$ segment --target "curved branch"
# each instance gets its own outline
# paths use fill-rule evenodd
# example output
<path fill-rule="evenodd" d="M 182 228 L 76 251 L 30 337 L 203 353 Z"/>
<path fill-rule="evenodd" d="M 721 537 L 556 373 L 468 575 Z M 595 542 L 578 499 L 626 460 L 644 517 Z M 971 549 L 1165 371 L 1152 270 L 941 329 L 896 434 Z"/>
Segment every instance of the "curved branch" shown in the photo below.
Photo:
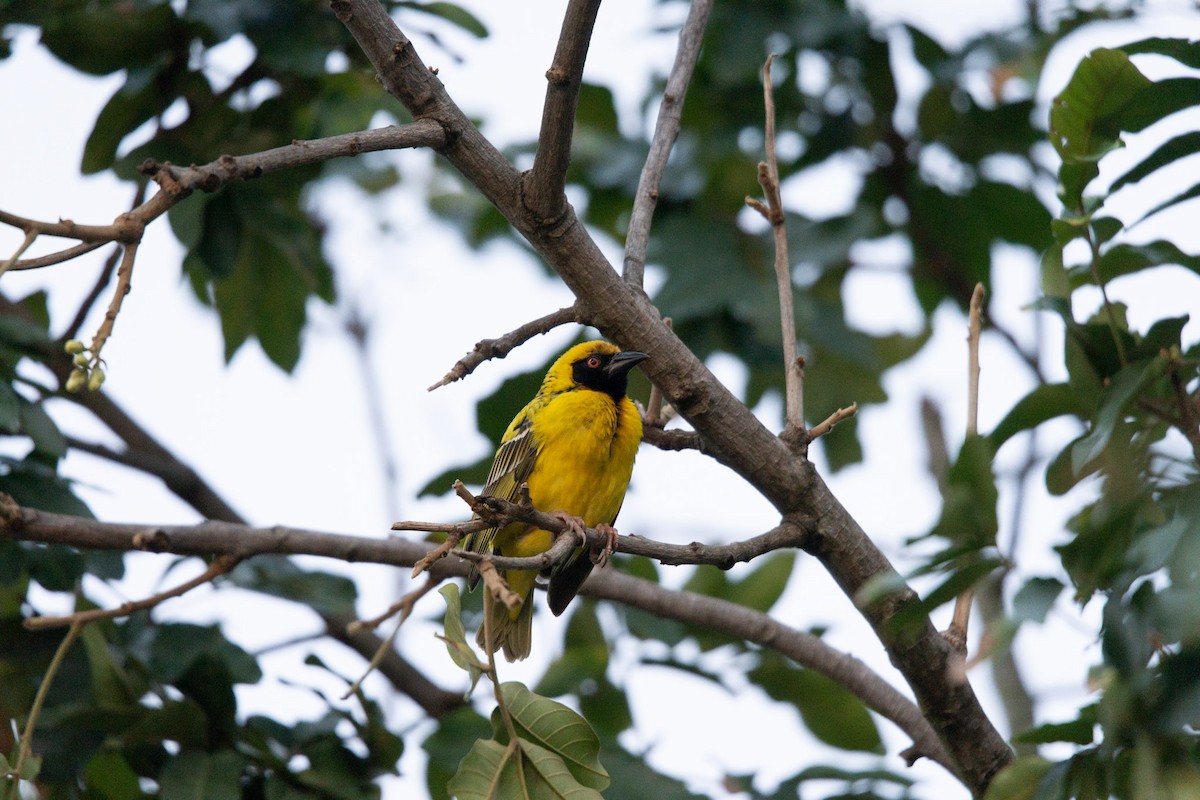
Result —
<path fill-rule="evenodd" d="M 556 221 L 567 207 L 564 190 L 566 175 L 570 160 L 572 138 L 583 70 L 601 0 L 570 0 L 567 6 L 553 62 L 546 74 L 548 83 L 535 159 L 525 186 L 524 201 L 531 212 L 548 222 Z"/>
<path fill-rule="evenodd" d="M 192 526 L 154 526 L 102 522 L 18 507 L 10 500 L 0 504 L 0 538 L 61 544 L 92 549 L 139 550 L 186 555 L 219 554 L 240 559 L 265 554 L 324 556 L 350 562 L 364 561 L 403 567 L 412 566 L 428 552 L 429 544 L 396 538 L 366 538 L 283 527 L 255 528 L 225 522 L 207 522 Z M 893 722 L 913 739 L 915 750 L 953 771 L 953 761 L 918 708 L 856 658 L 836 650 L 818 638 L 787 627 L 763 613 L 724 600 L 664 588 L 649 581 L 609 570 L 595 570 L 581 588 L 582 595 L 611 600 L 679 621 L 702 626 L 770 648 L 838 682 L 861 699 L 868 706 Z M 464 561 L 442 560 L 431 569 L 438 576 L 466 576 L 468 567 Z"/>
<path fill-rule="evenodd" d="M 698 542 L 682 545 L 664 543 L 638 536 L 618 535 L 616 551 L 629 555 L 643 556 L 667 565 L 712 565 L 726 570 L 741 562 L 748 562 L 759 556 L 779 549 L 803 547 L 806 534 L 805 529 L 787 520 L 771 530 L 745 540 L 723 545 L 706 545 Z M 464 523 L 443 525 L 420 522 L 396 522 L 392 530 L 440 531 L 463 534 L 485 527 L 502 526 L 514 521 L 530 523 L 543 530 L 558 534 L 574 530 L 561 516 L 541 511 L 530 506 L 490 496 L 474 497 L 457 481 L 455 487 L 478 518 Z M 488 559 L 501 569 L 543 570 L 569 558 L 580 543 L 575 536 L 556 536 L 552 548 L 535 556 L 523 557 L 507 557 L 452 550 L 445 551 L 474 562 Z M 600 548 L 609 542 L 608 536 L 594 528 L 583 527 L 584 544 L 589 548 Z"/>
<path fill-rule="evenodd" d="M 48 255 L 16 261 L 9 267 L 9 271 L 15 271 L 35 269 L 59 264 L 76 258 L 103 246 L 109 242 L 101 240 L 82 243 Z"/>
<path fill-rule="evenodd" d="M 639 288 L 643 285 L 645 263 L 651 224 L 659 194 L 659 188 L 671 150 L 681 128 L 681 117 L 684 100 L 699 53 L 713 0 L 692 0 L 688 15 L 680 32 L 676 57 L 666 84 L 647 158 L 640 175 L 628 228 L 623 267 L 623 277 L 626 282 Z"/>

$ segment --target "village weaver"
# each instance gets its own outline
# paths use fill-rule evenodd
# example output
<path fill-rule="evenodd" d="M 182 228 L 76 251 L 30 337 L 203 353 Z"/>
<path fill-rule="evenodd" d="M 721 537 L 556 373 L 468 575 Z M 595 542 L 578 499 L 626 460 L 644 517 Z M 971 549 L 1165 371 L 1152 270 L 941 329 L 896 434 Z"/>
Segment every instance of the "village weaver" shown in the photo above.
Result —
<path fill-rule="evenodd" d="M 626 394 L 628 372 L 648 356 L 641 352 L 625 351 L 606 341 L 591 341 L 571 347 L 552 364 L 535 397 L 517 414 L 505 432 L 481 494 L 518 502 L 523 482 L 535 508 L 561 517 L 571 530 L 581 533 L 585 525 L 607 535 L 608 543 L 596 560 L 603 560 L 616 544 L 616 532 L 611 527 L 622 505 L 643 431 L 639 410 Z M 524 659 L 531 651 L 532 597 L 537 570 L 508 570 L 503 575 L 510 589 L 523 599 L 521 605 L 511 609 L 498 602 L 491 604 L 492 653 L 502 648 L 508 661 Z M 554 535 L 521 521 L 467 535 L 463 549 L 512 557 L 530 557 L 550 549 Z M 562 614 L 590 572 L 594 563 L 581 546 L 568 560 L 551 568 L 547 600 L 554 615 Z M 486 649 L 485 627 L 480 628 L 476 641 Z M 474 570 L 468 582 L 473 589 L 480 577 Z"/>

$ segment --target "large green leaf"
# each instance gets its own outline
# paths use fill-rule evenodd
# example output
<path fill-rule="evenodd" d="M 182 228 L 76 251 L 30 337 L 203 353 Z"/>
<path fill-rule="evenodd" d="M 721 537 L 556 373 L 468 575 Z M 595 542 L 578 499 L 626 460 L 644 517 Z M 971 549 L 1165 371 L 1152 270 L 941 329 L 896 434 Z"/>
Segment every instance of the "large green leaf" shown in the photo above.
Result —
<path fill-rule="evenodd" d="M 819 739 L 829 745 L 848 750 L 883 753 L 883 745 L 876 725 L 870 713 L 859 699 L 833 680 L 813 670 L 800 668 L 773 651 L 761 651 L 759 665 L 749 672 L 747 676 L 773 699 L 791 704 L 798 710 L 806 726 Z"/>
<path fill-rule="evenodd" d="M 1073 210 L 1081 207 L 1084 188 L 1098 173 L 1097 163 L 1102 156 L 1121 146 L 1120 135 L 1124 115 L 1128 107 L 1138 96 L 1147 91 L 1152 84 L 1130 61 L 1128 55 L 1119 50 L 1099 48 L 1084 58 L 1061 93 L 1052 101 L 1049 130 L 1050 139 L 1064 162 L 1059 174 L 1061 199 L 1066 207 Z"/>
<path fill-rule="evenodd" d="M 210 753 L 191 750 L 180 753 L 168 761 L 159 779 L 162 800 L 224 800 L 241 795 L 240 783 L 246 760 L 237 753 L 226 750 Z"/>
<path fill-rule="evenodd" d="M 599 740 L 586 721 L 570 708 L 550 699 L 535 694 L 520 683 L 506 682 L 499 687 L 524 749 L 530 743 L 560 758 L 575 780 L 584 786 L 598 790 L 604 789 L 609 783 L 608 774 L 598 759 L 600 747 Z"/>

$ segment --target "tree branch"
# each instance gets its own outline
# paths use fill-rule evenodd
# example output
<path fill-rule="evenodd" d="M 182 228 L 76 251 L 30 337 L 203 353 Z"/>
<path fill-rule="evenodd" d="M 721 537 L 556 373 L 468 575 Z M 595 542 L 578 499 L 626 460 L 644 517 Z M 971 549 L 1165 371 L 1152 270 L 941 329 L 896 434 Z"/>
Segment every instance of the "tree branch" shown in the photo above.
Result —
<path fill-rule="evenodd" d="M 530 212 L 548 223 L 552 223 L 560 217 L 567 206 L 564 190 L 566 174 L 570 161 L 572 138 L 583 70 L 601 0 L 569 0 L 553 61 L 545 76 L 548 83 L 534 163 L 527 176 L 524 192 L 524 200 Z"/>
<path fill-rule="evenodd" d="M 713 0 L 692 0 L 687 17 L 681 29 L 675 59 L 665 87 L 647 159 L 643 166 L 636 191 L 627 234 L 622 277 L 627 283 L 639 287 L 643 285 L 645 263 L 651 224 L 659 195 L 659 188 L 672 149 L 681 128 L 681 115 L 685 97 L 699 54 Z"/>
<path fill-rule="evenodd" d="M 571 305 L 522 325 L 497 339 L 484 339 L 476 343 L 472 351 L 456 362 L 443 378 L 429 387 L 427 391 L 431 391 L 461 379 L 470 374 L 480 365 L 488 360 L 504 357 L 515 348 L 537 335 L 544 334 L 559 326 L 573 322 L 583 322 L 575 306 Z"/>
<path fill-rule="evenodd" d="M 412 566 L 428 552 L 429 544 L 396 538 L 379 539 L 318 532 L 285 527 L 253 528 L 237 524 L 211 521 L 192 526 L 153 526 L 102 522 L 18 507 L 10 501 L 0 507 L 0 539 L 61 544 L 90 549 L 136 550 L 183 555 L 219 554 L 238 559 L 267 554 L 322 556 L 350 562 L 371 562 L 401 567 Z M 914 742 L 915 749 L 953 771 L 953 761 L 918 708 L 857 659 L 831 647 L 818 638 L 787 627 L 763 613 L 724 600 L 664 588 L 649 581 L 605 569 L 592 571 L 580 594 L 610 600 L 776 650 L 805 667 L 816 670 L 852 691 L 869 707 L 897 724 Z M 467 575 L 466 562 L 445 560 L 432 567 L 436 578 Z M 361 630 L 340 640 L 349 641 L 369 635 Z M 386 672 L 387 661 L 379 669 Z"/>

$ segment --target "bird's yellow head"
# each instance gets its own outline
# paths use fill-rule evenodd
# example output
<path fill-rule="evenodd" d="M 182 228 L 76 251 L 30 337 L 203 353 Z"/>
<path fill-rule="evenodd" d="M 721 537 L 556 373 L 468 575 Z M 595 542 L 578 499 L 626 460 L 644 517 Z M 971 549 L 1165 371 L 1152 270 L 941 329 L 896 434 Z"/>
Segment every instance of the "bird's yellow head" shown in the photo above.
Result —
<path fill-rule="evenodd" d="M 547 373 L 539 393 L 544 396 L 582 388 L 603 392 L 619 400 L 625 395 L 629 370 L 648 357 L 645 353 L 633 351 L 622 351 L 614 344 L 599 339 L 577 345 L 568 350 L 556 360 Z"/>

